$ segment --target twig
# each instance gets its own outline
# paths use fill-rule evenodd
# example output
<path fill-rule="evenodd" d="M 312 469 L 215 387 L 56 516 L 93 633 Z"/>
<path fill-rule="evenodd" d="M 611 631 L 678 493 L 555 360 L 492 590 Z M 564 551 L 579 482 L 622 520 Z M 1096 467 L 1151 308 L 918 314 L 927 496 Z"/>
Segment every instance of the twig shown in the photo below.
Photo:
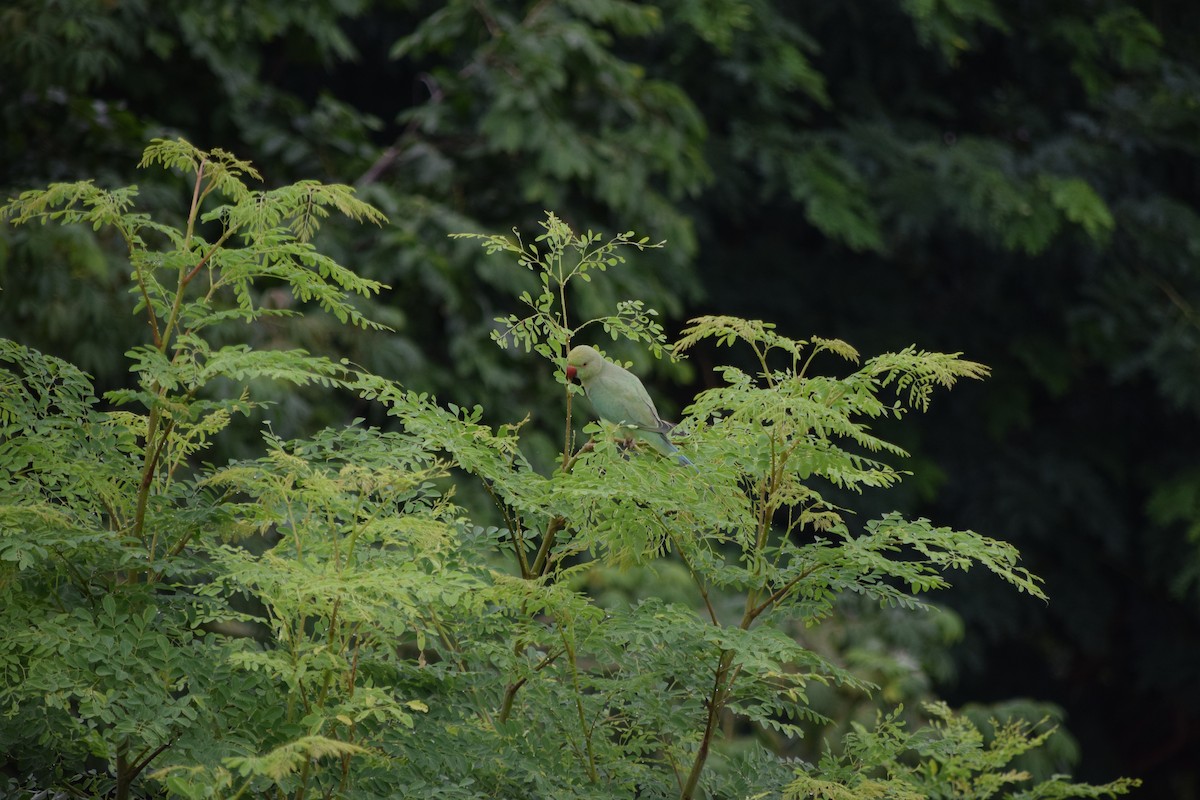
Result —
<path fill-rule="evenodd" d="M 559 516 L 555 516 L 550 521 L 535 559 L 531 572 L 532 577 L 537 578 L 542 577 L 545 573 L 547 565 L 548 556 L 557 534 L 566 524 L 566 518 Z"/>

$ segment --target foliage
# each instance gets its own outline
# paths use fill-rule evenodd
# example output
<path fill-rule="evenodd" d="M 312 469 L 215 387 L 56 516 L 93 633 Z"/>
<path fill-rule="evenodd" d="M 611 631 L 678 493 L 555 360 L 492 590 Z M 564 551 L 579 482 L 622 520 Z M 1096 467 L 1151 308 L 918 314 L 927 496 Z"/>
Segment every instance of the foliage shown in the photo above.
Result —
<path fill-rule="evenodd" d="M 154 141 L 141 163 L 180 171 L 192 182 L 192 206 L 181 230 L 135 209 L 136 189 L 102 190 L 87 181 L 23 193 L 0 209 L 4 220 L 113 228 L 129 248 L 130 293 L 149 340 L 126 352 L 136 386 L 97 397 L 89 377 L 65 361 L 3 339 L 0 419 L 0 623 L 0 709 L 10 792 L 64 791 L 99 797 L 390 796 L 513 797 L 746 796 L 854 787 L 846 762 L 865 757 L 902 786 L 919 776 L 929 796 L 949 796 L 963 786 L 1023 785 L 1029 797 L 1122 795 L 1133 782 L 1095 787 L 1001 771 L 1013 755 L 1042 745 L 1049 735 L 1012 723 L 985 749 L 974 725 L 940 705 L 928 709 L 934 726 L 905 740 L 895 714 L 847 736 L 840 755 L 796 772 L 777 750 L 828 720 L 808 698 L 815 686 L 870 693 L 872 685 L 851 666 L 808 647 L 791 626 L 820 630 L 847 594 L 908 612 L 926 607 L 925 594 L 948 585 L 948 572 L 978 566 L 1037 599 L 1045 596 L 1010 544 L 891 513 L 855 526 L 822 486 L 857 492 L 893 486 L 902 474 L 884 459 L 904 455 L 867 426 L 929 405 L 932 389 L 987 373 L 980 364 L 911 348 L 864 360 L 844 341 L 789 339 L 767 324 L 728 317 L 700 318 L 670 347 L 649 308 L 628 302 L 606 317 L 575 319 L 572 282 L 589 283 L 648 239 L 576 233 L 551 213 L 535 241 L 483 236 L 484 246 L 534 272 L 543 290 L 520 297 L 528 315 L 503 317 L 498 344 L 516 344 L 558 368 L 571 340 L 592 329 L 678 355 L 709 339 L 750 349 L 760 362 L 756 371 L 722 368 L 723 385 L 700 393 L 680 426 L 700 476 L 647 452 L 622 451 L 599 427 L 576 449 L 569 412 L 561 463 L 539 472 L 521 449 L 522 423 L 490 428 L 479 410 L 446 404 L 369 371 L 301 351 L 215 343 L 235 325 L 262 327 L 287 311 L 257 301 L 267 283 L 351 326 L 374 328 L 349 299 L 382 288 L 320 255 L 307 240 L 328 208 L 363 221 L 382 218 L 347 188 L 305 182 L 265 192 L 248 188 L 255 168 L 221 150 L 203 151 L 180 139 Z M 390 433 L 355 421 L 289 440 L 265 429 L 260 454 L 214 466 L 202 460 L 235 417 L 258 403 L 252 388 L 261 380 L 326 386 L 382 405 L 401 425 Z M 630 568 L 683 567 L 691 603 L 648 595 L 600 606 L 580 582 L 622 564 Z M 504 527 L 480 527 L 453 502 L 456 487 L 478 479 L 503 513 Z M 733 724 L 770 735 L 780 746 L 736 742 L 722 730 Z M 897 761 L 908 748 L 933 757 L 942 768 L 902 771 Z M 829 354 L 856 365 L 841 377 L 813 372 L 814 360 Z M 562 383 L 567 407 L 579 388 Z"/>
<path fill-rule="evenodd" d="M 622 230 L 634 219 L 667 248 L 620 248 L 630 262 L 573 292 L 574 324 L 613 315 L 623 299 L 637 297 L 667 331 L 700 314 L 772 319 L 786 332 L 818 330 L 870 352 L 962 350 L 993 367 L 993 380 L 921 415 L 877 420 L 871 432 L 908 450 L 910 476 L 887 493 L 828 491 L 826 498 L 870 518 L 895 509 L 1009 539 L 1036 565 L 1056 600 L 1046 608 L 973 571 L 942 595 L 944 631 L 933 632 L 929 616 L 846 608 L 823 626 L 833 659 L 854 642 L 890 656 L 878 682 L 950 692 L 955 703 L 1038 696 L 1058 703 L 1081 743 L 1080 774 L 1144 773 L 1150 795 L 1175 798 L 1197 795 L 1191 753 L 1197 749 L 1200 562 L 1200 475 L 1185 443 L 1200 436 L 1197 130 L 1200 46 L 1191 2 L 930 0 L 812 4 L 763 0 L 482 0 L 478 2 L 210 0 L 182 3 L 10 0 L 0 11 L 0 193 L 89 178 L 106 191 L 137 181 L 139 209 L 155 208 L 154 221 L 185 231 L 192 200 L 169 170 L 131 171 L 152 136 L 253 153 L 270 190 L 308 178 L 349 185 L 391 220 L 387 226 L 323 223 L 319 252 L 394 291 L 352 300 L 353 310 L 393 330 L 365 332 L 316 313 L 210 326 L 209 345 L 329 353 L 469 409 L 480 403 L 489 426 L 525 417 L 519 448 L 540 472 L 559 461 L 561 388 L 523 348 L 490 346 L 498 317 L 529 315 L 512 297 L 540 292 L 537 273 L 508 266 L 450 232 L 535 230 L 547 207 L 577 230 Z M 94 394 L 136 390 L 124 352 L 146 339 L 147 317 L 125 314 L 129 248 L 114 227 L 0 226 L 0 334 L 75 365 L 93 377 Z M 259 457 L 263 420 L 285 441 L 361 416 L 366 427 L 391 425 L 383 409 L 346 389 L 250 380 L 252 399 L 197 457 L 219 462 Z M 620 342 L 609 351 L 659 383 L 659 409 L 674 419 L 697 391 L 715 386 L 712 339 L 681 361 L 646 357 L 649 342 Z M 249 286 L 255 308 L 299 310 L 291 291 L 274 280 Z M 640 565 L 589 577 L 589 590 L 606 597 L 631 592 Z M 479 484 L 459 484 L 456 498 L 480 525 L 500 524 Z M 746 346 L 722 352 L 741 370 L 755 374 L 754 354 Z M 240 385 L 220 377 L 197 397 L 232 397 Z M 835 690 L 815 690 L 835 707 L 849 702 Z M 900 696 L 912 715 L 928 696 Z M 219 220 L 197 225 L 214 242 Z"/>
<path fill-rule="evenodd" d="M 881 716 L 873 730 L 859 725 L 846 738 L 846 751 L 839 757 L 828 752 L 817 767 L 798 770 L 796 779 L 782 792 L 785 799 L 818 798 L 829 800 L 856 798 L 959 798 L 981 800 L 1001 795 L 1016 798 L 1093 798 L 1117 796 L 1136 786 L 1136 782 L 1120 780 L 1099 788 L 1070 782 L 1058 775 L 1029 789 L 1010 791 L 1030 779 L 1028 772 L 1005 768 L 1016 757 L 1043 744 L 1055 731 L 1026 721 L 991 722 L 992 734 L 988 740 L 974 722 L 956 715 L 944 704 L 929 704 L 925 710 L 932 719 L 929 726 L 909 733 L 896 714 Z"/>

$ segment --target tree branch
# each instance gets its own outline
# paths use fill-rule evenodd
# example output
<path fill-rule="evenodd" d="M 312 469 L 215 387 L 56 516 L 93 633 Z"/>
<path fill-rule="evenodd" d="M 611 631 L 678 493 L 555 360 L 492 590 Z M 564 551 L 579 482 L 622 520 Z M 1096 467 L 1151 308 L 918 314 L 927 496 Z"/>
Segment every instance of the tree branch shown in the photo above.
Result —
<path fill-rule="evenodd" d="M 532 578 L 540 578 L 545 574 L 549 552 L 555 540 L 557 532 L 565 526 L 566 518 L 559 516 L 555 516 L 550 521 L 536 557 L 531 572 Z"/>
<path fill-rule="evenodd" d="M 734 654 L 732 650 L 722 650 L 715 674 L 713 686 L 707 702 L 708 710 L 701 742 L 686 782 L 680 794 L 680 800 L 692 800 L 695 796 L 701 774 L 709 752 L 712 738 L 715 732 L 720 712 L 724 705 L 726 695 L 726 679 Z"/>

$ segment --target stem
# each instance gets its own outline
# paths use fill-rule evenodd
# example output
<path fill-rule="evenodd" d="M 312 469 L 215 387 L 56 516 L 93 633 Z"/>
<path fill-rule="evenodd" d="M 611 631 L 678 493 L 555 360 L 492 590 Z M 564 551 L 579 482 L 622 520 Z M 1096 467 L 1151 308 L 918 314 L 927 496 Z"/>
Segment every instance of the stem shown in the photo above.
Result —
<path fill-rule="evenodd" d="M 147 290 L 145 280 L 142 273 L 142 268 L 136 259 L 130 258 L 134 265 L 134 270 L 135 278 L 145 303 L 152 333 L 155 347 L 161 349 L 162 345 L 162 338 L 157 316 Z"/>
<path fill-rule="evenodd" d="M 124 739 L 118 746 L 117 755 L 115 797 L 119 800 L 127 800 L 131 795 L 132 784 L 139 774 L 159 755 L 173 745 L 176 738 L 172 738 L 151 751 L 144 751 L 136 757 L 130 760 L 128 739 Z"/>
<path fill-rule="evenodd" d="M 774 383 L 771 377 L 770 370 L 766 360 L 766 351 L 760 349 L 756 343 L 751 342 L 751 347 L 755 355 L 758 359 L 763 371 L 762 374 L 769 387 L 774 387 Z"/>
<path fill-rule="evenodd" d="M 525 541 L 521 531 L 521 518 L 511 513 L 509 508 L 494 491 L 492 484 L 485 480 L 481 480 L 483 487 L 495 504 L 512 536 L 514 548 L 522 578 L 527 579 L 532 578 L 525 552 Z"/>
<path fill-rule="evenodd" d="M 515 697 L 520 688 L 527 682 L 528 677 L 523 677 L 518 680 L 510 684 L 506 688 L 501 707 L 497 717 L 498 721 L 502 724 L 506 723 L 510 715 Z"/>
<path fill-rule="evenodd" d="M 135 522 L 137 531 L 140 538 L 144 524 L 144 515 L 148 500 L 150 484 L 153 478 L 153 474 L 161 460 L 173 427 L 173 422 L 169 419 L 162 427 L 161 433 L 152 458 L 147 460 L 147 468 L 149 472 L 143 475 L 145 494 L 139 496 L 139 514 Z M 158 533 L 157 527 L 153 532 L 149 548 L 147 570 L 153 569 L 157 547 Z M 164 493 L 168 487 L 164 486 Z M 151 480 L 145 482 L 147 477 Z"/>
<path fill-rule="evenodd" d="M 699 575 L 683 550 L 678 539 L 669 529 L 664 523 L 663 528 L 666 529 L 680 557 L 701 594 L 703 600 L 713 625 L 719 627 L 719 622 L 715 611 L 711 603 L 707 588 L 700 579 Z"/>
<path fill-rule="evenodd" d="M 132 768 L 132 775 L 135 776 L 140 773 L 159 755 L 173 745 L 179 735 L 174 738 L 170 739 L 136 761 Z"/>
<path fill-rule="evenodd" d="M 69 572 L 73 574 L 83 597 L 88 598 L 94 609 L 95 607 L 95 601 L 89 589 L 89 582 L 70 559 L 68 559 L 60 549 L 54 545 L 49 545 L 48 549 L 56 555 L 62 562 Z"/>
<path fill-rule="evenodd" d="M 191 203 L 184 242 L 185 248 L 190 246 L 191 239 L 194 231 L 194 227 L 200 202 L 201 190 L 204 174 L 204 169 L 207 162 L 207 157 L 202 157 L 197 169 L 196 180 L 194 185 L 192 201 Z"/>
<path fill-rule="evenodd" d="M 573 437 L 572 422 L 572 393 L 568 386 L 566 402 L 565 427 L 564 436 L 564 445 L 561 468 L 562 473 L 569 471 L 569 466 L 573 459 L 569 455 L 572 450 Z"/>
<path fill-rule="evenodd" d="M 337 564 L 339 576 L 344 569 L 350 565 L 353 553 L 358 539 L 362 531 L 375 521 L 382 512 L 384 507 L 382 503 L 364 519 L 355 525 L 346 539 L 344 558 L 340 559 Z M 363 506 L 365 502 L 364 498 L 360 494 L 353 513 L 353 518 L 357 518 L 361 515 Z"/>
<path fill-rule="evenodd" d="M 239 800 L 249 788 L 253 781 L 253 777 L 247 779 L 237 791 L 229 800 Z"/>
<path fill-rule="evenodd" d="M 230 226 L 212 246 L 209 251 L 187 274 L 181 282 L 181 288 L 187 286 L 194 279 L 196 275 L 208 262 L 211 258 L 231 236 L 235 229 Z"/>
<path fill-rule="evenodd" d="M 146 458 L 138 490 L 137 504 L 132 533 L 140 540 L 143 538 L 145 515 L 153 477 L 169 433 L 169 423 L 164 428 L 161 439 L 158 438 L 161 415 L 160 409 L 152 406 L 148 417 L 146 440 Z M 181 305 L 183 292 L 189 279 L 181 272 L 172 308 L 160 333 L 155 323 L 154 328 L 155 344 L 158 350 L 165 355 L 170 343 Z M 200 204 L 206 159 L 202 158 L 198 166 L 183 248 L 189 249 Z M 165 393 L 156 382 L 152 390 L 160 397 Z M 206 262 L 219 245 L 215 245 L 201 261 L 201 265 Z M 149 554 L 150 564 L 154 563 L 153 545 Z M 149 311 L 153 315 L 153 308 L 148 306 Z"/>
<path fill-rule="evenodd" d="M 512 701 L 523 686 L 529 682 L 529 674 L 522 678 L 511 682 L 504 690 L 504 701 L 500 706 L 500 711 L 497 717 L 500 723 L 509 722 L 509 716 L 512 712 Z M 564 649 L 557 652 L 548 652 L 538 663 L 534 664 L 533 672 L 539 672 L 558 660 L 559 656 L 564 654 Z M 520 649 L 520 642 L 516 647 Z"/>
<path fill-rule="evenodd" d="M 347 684 L 346 688 L 348 698 L 352 698 L 355 692 L 357 672 L 359 662 L 360 648 L 358 637 L 358 631 L 361 630 L 361 626 L 356 626 L 352 633 L 355 641 L 350 672 L 347 677 Z"/>
<path fill-rule="evenodd" d="M 566 407 L 564 429 L 564 444 L 561 471 L 568 472 L 568 466 L 571 460 L 568 454 L 572 451 L 573 438 L 572 415 L 572 394 L 570 380 L 565 387 L 566 393 Z M 567 310 L 565 289 L 566 285 L 566 280 L 559 279 L 559 299 L 561 319 L 560 323 L 565 330 L 571 330 L 567 326 Z M 564 343 L 565 350 L 569 354 L 571 347 L 571 338 L 569 333 Z"/>
<path fill-rule="evenodd" d="M 548 555 L 556 537 L 558 531 L 564 527 L 566 519 L 560 516 L 555 516 L 549 522 L 546 533 L 539 548 L 531 573 L 533 578 L 540 578 L 546 573 Z"/>
<path fill-rule="evenodd" d="M 590 439 L 572 455 L 567 463 L 564 471 L 568 472 L 572 471 L 575 464 L 581 455 L 593 451 L 595 446 L 594 440 Z"/>
<path fill-rule="evenodd" d="M 735 651 L 722 649 L 714 676 L 713 686 L 707 702 L 708 711 L 700 745 L 680 795 L 681 800 L 693 800 L 721 716 L 741 667 L 732 668 Z M 760 555 L 770 531 L 771 510 L 766 500 L 776 492 L 782 479 L 782 467 L 775 453 L 776 442 L 772 439 L 772 462 L 775 466 L 768 480 L 760 483 L 760 507 L 766 510 L 759 518 L 754 551 L 756 556 Z M 793 589 L 798 583 L 814 571 L 816 567 L 811 567 L 782 586 L 761 603 L 757 602 L 758 592 L 752 589 L 746 596 L 745 610 L 739 628 L 746 631 L 758 616 Z M 714 625 L 720 625 L 708 600 L 707 592 L 676 541 L 676 547 L 703 596 Z"/>
<path fill-rule="evenodd" d="M 808 577 L 816 570 L 815 565 L 805 570 L 782 586 L 761 603 L 747 610 L 745 622 L 751 622 L 773 604 L 779 601 L 786 595 L 801 581 Z"/>
<path fill-rule="evenodd" d="M 456 656 L 458 669 L 464 674 L 468 674 L 468 668 L 461 649 L 451 637 L 439 620 L 431 606 L 429 612 L 429 618 L 438 635 L 448 650 Z M 477 705 L 480 718 L 491 728 L 495 729 L 495 723 L 485 706 L 480 702 L 476 689 L 472 686 L 469 690 Z"/>
<path fill-rule="evenodd" d="M 531 578 L 531 573 L 525 551 L 525 541 L 523 536 L 521 535 L 519 527 L 514 528 L 510 528 L 514 541 L 514 545 L 522 578 L 527 579 Z"/>
<path fill-rule="evenodd" d="M 575 651 L 564 629 L 560 629 L 560 633 L 571 670 L 572 676 L 572 683 L 575 694 L 575 702 L 580 728 L 580 732 L 584 739 L 584 744 L 587 760 L 587 769 L 590 781 L 597 784 L 599 781 L 591 735 L 591 729 L 587 726 L 584 709 L 581 697 L 582 693 L 579 683 L 579 677 Z"/>
<path fill-rule="evenodd" d="M 128 740 L 122 740 L 118 747 L 117 754 L 115 800 L 128 800 L 132 778 L 130 771 L 130 766 L 127 760 Z"/>
<path fill-rule="evenodd" d="M 708 710 L 700 746 L 680 795 L 680 800 L 693 800 L 709 752 L 712 738 L 717 726 L 721 709 L 723 708 L 728 695 L 727 678 L 734 654 L 733 650 L 722 650 L 714 678 L 713 686 L 707 702 Z"/>
<path fill-rule="evenodd" d="M 160 439 L 159 428 L 162 413 L 155 407 L 151 407 L 148 419 L 146 441 L 146 457 L 138 490 L 137 503 L 132 531 L 139 541 L 143 540 L 145 517 L 153 477 L 170 431 L 170 422 L 164 424 Z M 149 554 L 150 563 L 153 563 L 153 549 Z"/>
<path fill-rule="evenodd" d="M 186 274 L 181 271 L 172 307 L 164 326 L 159 351 L 165 353 L 178 319 L 179 312 L 182 302 L 184 290 L 191 281 L 235 231 L 234 227 L 229 227 L 190 271 Z M 197 177 L 187 223 L 187 228 L 184 243 L 184 249 L 190 251 L 194 228 L 201 202 L 211 189 L 201 191 L 205 161 L 202 160 L 197 172 Z"/>
<path fill-rule="evenodd" d="M 300 784 L 294 796 L 295 800 L 304 800 L 306 794 L 309 777 L 310 765 L 312 762 L 312 758 L 306 758 L 302 765 L 300 775 Z"/>
<path fill-rule="evenodd" d="M 707 702 L 708 710 L 701 742 L 691 769 L 680 795 L 681 800 L 693 800 L 703 769 L 709 753 L 713 736 L 717 728 L 721 713 L 724 709 L 741 666 L 731 670 L 735 653 L 733 650 L 722 650 L 714 676 L 713 687 Z M 739 627 L 746 631 L 765 606 L 753 606 L 753 594 L 747 597 L 747 607 Z"/>
<path fill-rule="evenodd" d="M 327 646 L 332 653 L 334 647 L 338 624 L 338 615 L 341 599 L 339 595 L 334 600 L 328 625 Z M 333 682 L 333 668 L 326 670 L 322 680 L 322 684 L 315 703 L 320 708 L 324 708 Z"/>
<path fill-rule="evenodd" d="M 525 676 L 510 684 L 506 689 L 501 709 L 498 715 L 498 721 L 502 724 L 506 722 L 510 716 L 515 696 L 521 687 L 527 683 L 529 676 Z M 554 662 L 565 653 L 565 649 L 557 652 L 548 654 L 533 668 L 533 672 L 540 671 Z"/>
<path fill-rule="evenodd" d="M 811 364 L 817 353 L 816 349 L 814 347 L 813 352 L 810 353 L 803 366 L 796 375 L 797 378 L 803 378 L 806 374 Z"/>

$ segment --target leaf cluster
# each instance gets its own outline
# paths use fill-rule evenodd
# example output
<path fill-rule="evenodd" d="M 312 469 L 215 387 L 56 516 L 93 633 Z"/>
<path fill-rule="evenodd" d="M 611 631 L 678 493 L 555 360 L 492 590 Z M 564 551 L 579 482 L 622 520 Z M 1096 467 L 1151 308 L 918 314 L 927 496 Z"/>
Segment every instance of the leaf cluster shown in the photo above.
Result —
<path fill-rule="evenodd" d="M 90 791 L 111 796 L 389 796 L 418 790 L 434 796 L 697 797 L 808 791 L 782 755 L 790 743 L 834 722 L 812 700 L 817 691 L 869 694 L 873 684 L 838 654 L 811 647 L 803 634 L 836 616 L 842 596 L 913 612 L 956 571 L 981 566 L 1022 592 L 1044 595 L 1006 543 L 892 514 L 852 527 L 850 511 L 825 498 L 827 487 L 858 492 L 894 486 L 903 449 L 871 432 L 871 421 L 926 407 L 935 388 L 986 374 L 979 364 L 913 348 L 864 360 L 844 341 L 784 337 L 767 324 L 726 317 L 698 318 L 673 346 L 649 309 L 631 299 L 601 317 L 577 318 L 574 288 L 621 264 L 622 249 L 650 247 L 648 238 L 577 233 L 552 213 L 535 241 L 481 236 L 484 247 L 538 278 L 541 294 L 519 297 L 524 316 L 502 315 L 496 339 L 559 365 L 572 340 L 591 326 L 660 354 L 680 354 L 706 340 L 748 348 L 760 370 L 720 369 L 723 385 L 699 394 L 677 429 L 682 446 L 700 467 L 692 472 L 589 425 L 590 441 L 576 448 L 575 387 L 562 383 L 566 415 L 562 459 L 546 470 L 525 453 L 523 435 L 531 420 L 491 426 L 480 407 L 464 408 L 346 363 L 298 351 L 218 342 L 232 322 L 258 328 L 276 316 L 259 299 L 262 284 L 281 285 L 347 324 L 371 327 L 347 298 L 381 287 L 311 252 L 306 238 L 325 207 L 368 221 L 378 217 L 345 189 L 307 184 L 258 193 L 243 185 L 254 167 L 222 151 L 203 152 L 181 140 L 154 142 L 144 159 L 191 176 L 193 203 L 181 229 L 132 210 L 133 192 L 77 184 L 22 194 L 0 211 L 11 222 L 90 223 L 117 229 L 129 249 L 131 293 L 150 340 L 126 352 L 138 388 L 109 394 L 104 407 L 88 377 L 68 363 L 4 339 L 0 356 L 0 620 L 13 634 L 0 642 L 0 744 L 34 789 L 79 788 L 86 763 L 104 764 Z M 252 407 L 256 380 L 329 387 L 385 409 L 397 424 L 387 431 L 354 420 L 292 440 L 264 430 L 259 454 L 214 466 L 201 460 L 236 415 Z M 934 706 L 943 770 L 927 779 L 932 794 L 1014 781 L 1000 760 L 981 758 L 974 728 Z M 664 599 L 644 591 L 602 606 L 587 588 L 600 569 L 674 569 L 691 600 Z M 891 718 L 845 739 L 843 753 L 869 755 L 883 773 L 910 747 Z M 503 525 L 479 526 L 455 500 L 458 490 L 472 482 L 492 499 Z M 999 733 L 992 749 L 1006 757 L 1045 741 L 1019 727 Z M 852 779 L 832 756 L 816 768 L 821 787 L 838 787 Z M 846 374 L 816 374 L 814 358 L 825 353 L 857 365 Z M 1097 788 L 1050 782 L 1031 791 L 1114 793 L 1128 784 Z M 742 727 L 773 747 L 729 734 Z M 210 194 L 229 201 L 205 212 Z"/>

